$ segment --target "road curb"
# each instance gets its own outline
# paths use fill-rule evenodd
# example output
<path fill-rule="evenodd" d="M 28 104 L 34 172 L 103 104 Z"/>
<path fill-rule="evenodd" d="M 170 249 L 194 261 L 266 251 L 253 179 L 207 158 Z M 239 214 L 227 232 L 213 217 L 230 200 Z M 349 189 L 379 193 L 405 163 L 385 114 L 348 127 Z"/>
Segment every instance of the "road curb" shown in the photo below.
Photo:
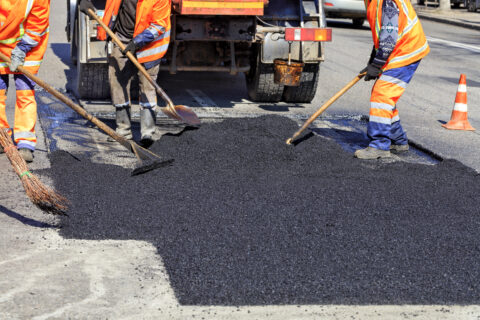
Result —
<path fill-rule="evenodd" d="M 470 29 L 479 30 L 480 30 L 480 25 L 477 25 L 470 23 L 457 20 L 450 19 L 442 17 L 434 16 L 430 14 L 421 12 L 422 11 L 417 11 L 417 15 L 421 18 L 437 22 L 454 25 Z"/>

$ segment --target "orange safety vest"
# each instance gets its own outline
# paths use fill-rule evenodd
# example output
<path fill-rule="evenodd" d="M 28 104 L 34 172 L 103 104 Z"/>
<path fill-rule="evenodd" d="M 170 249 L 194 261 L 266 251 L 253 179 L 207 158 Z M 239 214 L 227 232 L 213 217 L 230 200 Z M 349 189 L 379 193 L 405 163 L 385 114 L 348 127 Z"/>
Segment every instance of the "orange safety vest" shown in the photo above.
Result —
<path fill-rule="evenodd" d="M 427 55 L 430 50 L 426 38 L 419 20 L 414 9 L 409 0 L 394 0 L 399 10 L 398 27 L 398 37 L 396 45 L 389 57 L 386 63 L 382 69 L 383 71 L 408 65 L 421 59 Z M 370 25 L 372 33 L 375 48 L 379 49 L 379 35 L 381 26 L 382 10 L 383 0 L 365 0 L 367 8 L 367 19 Z"/>
<path fill-rule="evenodd" d="M 34 46 L 26 55 L 24 67 L 34 74 L 37 73 L 43 59 L 44 54 L 47 48 L 49 32 L 49 22 L 50 0 L 0 0 L 0 52 L 10 57 L 12 50 L 22 38 Z M 10 74 L 12 73 L 4 61 L 0 61 L 0 74 Z"/>
<path fill-rule="evenodd" d="M 157 60 L 163 57 L 167 51 L 170 40 L 170 34 L 171 24 L 170 20 L 171 8 L 171 0 L 138 0 L 136 12 L 136 19 L 134 31 L 134 37 L 138 35 L 148 28 L 151 28 L 159 34 L 156 39 L 137 51 L 136 55 L 139 62 L 144 63 Z M 103 21 L 108 27 L 113 27 L 119 11 L 122 0 L 107 0 L 104 14 Z M 101 40 L 106 40 L 106 33 L 103 28 L 98 31 L 97 39 Z M 158 26 L 164 27 L 165 32 L 161 33 Z"/>

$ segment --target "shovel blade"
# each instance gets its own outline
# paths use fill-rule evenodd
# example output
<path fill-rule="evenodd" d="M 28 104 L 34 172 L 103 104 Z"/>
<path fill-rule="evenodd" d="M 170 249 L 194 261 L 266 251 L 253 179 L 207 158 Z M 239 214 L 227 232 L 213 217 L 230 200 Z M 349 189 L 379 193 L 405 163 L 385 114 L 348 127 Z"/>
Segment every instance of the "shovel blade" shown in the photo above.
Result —
<path fill-rule="evenodd" d="M 198 117 L 194 111 L 189 107 L 184 105 L 177 105 L 175 106 L 169 106 L 161 108 L 161 111 L 170 118 L 190 125 L 196 125 L 200 124 L 200 121 Z"/>
<path fill-rule="evenodd" d="M 176 105 L 175 107 L 175 111 L 180 118 L 186 123 L 190 125 L 196 125 L 200 124 L 200 120 L 196 114 L 190 107 L 183 105 Z"/>

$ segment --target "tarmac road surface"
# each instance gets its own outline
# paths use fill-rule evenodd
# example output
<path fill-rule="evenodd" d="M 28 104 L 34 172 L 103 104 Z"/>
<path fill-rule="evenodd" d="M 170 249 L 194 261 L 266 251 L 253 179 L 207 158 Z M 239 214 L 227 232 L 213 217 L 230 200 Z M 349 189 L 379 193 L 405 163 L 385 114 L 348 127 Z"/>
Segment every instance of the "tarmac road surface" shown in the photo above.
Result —
<path fill-rule="evenodd" d="M 0 172 L 6 183 L 0 184 L 0 319 L 83 319 L 87 318 L 140 319 L 330 319 L 480 319 L 480 307 L 475 299 L 449 303 L 412 301 L 401 304 L 382 302 L 349 304 L 345 303 L 287 303 L 222 305 L 182 303 L 173 285 L 164 260 L 153 243 L 134 238 L 118 240 L 108 239 L 95 240 L 75 239 L 61 236 L 61 220 L 43 214 L 28 202 L 4 155 L 0 157 Z M 400 115 L 411 139 L 419 145 L 442 157 L 456 159 L 476 170 L 480 170 L 478 133 L 472 132 L 451 132 L 440 127 L 440 122 L 449 120 L 460 72 L 467 74 L 470 122 L 475 127 L 480 127 L 479 92 L 480 81 L 477 65 L 480 40 L 479 32 L 431 22 L 422 21 L 432 48 L 430 56 L 424 61 L 399 105 Z M 194 106 L 200 115 L 215 121 L 223 117 L 255 116 L 263 114 L 289 115 L 301 122 L 364 67 L 371 48 L 370 31 L 365 27 L 359 30 L 350 28 L 349 23 L 332 20 L 334 42 L 327 45 L 327 53 L 318 92 L 313 104 L 304 106 L 287 104 L 255 104 L 248 101 L 242 75 L 234 77 L 221 74 L 211 77 L 199 74 L 194 78 L 185 74 L 162 77 L 162 84 L 176 102 Z M 42 170 L 51 167 L 47 156 L 49 150 L 64 150 L 100 165 L 114 164 L 131 169 L 135 159 L 119 146 L 106 141 L 105 136 L 46 94 L 38 92 L 40 123 L 37 131 L 39 143 L 35 161 L 31 168 L 40 173 L 44 182 L 54 183 Z M 368 113 L 368 95 L 371 84 L 361 82 L 329 109 L 324 119 L 315 123 L 321 136 L 328 133 L 350 153 L 365 141 L 361 116 Z M 52 6 L 50 46 L 39 76 L 57 88 L 74 88 L 75 70 L 70 64 L 64 28 L 66 7 L 63 1 Z M 86 104 L 87 108 L 108 120 L 112 114 L 111 109 L 97 104 Z M 161 118 L 159 122 L 159 133 L 179 131 L 183 128 Z M 436 163 L 434 159 L 420 152 L 405 162 Z M 11 90 L 8 101 L 11 106 L 14 97 Z M 478 245 L 478 239 L 474 239 L 472 245 Z M 96 202 L 89 198 L 82 201 Z"/>

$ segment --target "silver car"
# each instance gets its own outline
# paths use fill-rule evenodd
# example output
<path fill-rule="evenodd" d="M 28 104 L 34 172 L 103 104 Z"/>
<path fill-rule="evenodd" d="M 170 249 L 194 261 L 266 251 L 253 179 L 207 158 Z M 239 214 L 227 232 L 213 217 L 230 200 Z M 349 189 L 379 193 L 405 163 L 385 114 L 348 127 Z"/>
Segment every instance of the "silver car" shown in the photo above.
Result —
<path fill-rule="evenodd" d="M 365 5 L 363 0 L 323 0 L 323 4 L 325 12 L 327 18 L 348 18 L 352 19 L 353 25 L 356 27 L 361 27 L 366 19 L 366 10 Z"/>

